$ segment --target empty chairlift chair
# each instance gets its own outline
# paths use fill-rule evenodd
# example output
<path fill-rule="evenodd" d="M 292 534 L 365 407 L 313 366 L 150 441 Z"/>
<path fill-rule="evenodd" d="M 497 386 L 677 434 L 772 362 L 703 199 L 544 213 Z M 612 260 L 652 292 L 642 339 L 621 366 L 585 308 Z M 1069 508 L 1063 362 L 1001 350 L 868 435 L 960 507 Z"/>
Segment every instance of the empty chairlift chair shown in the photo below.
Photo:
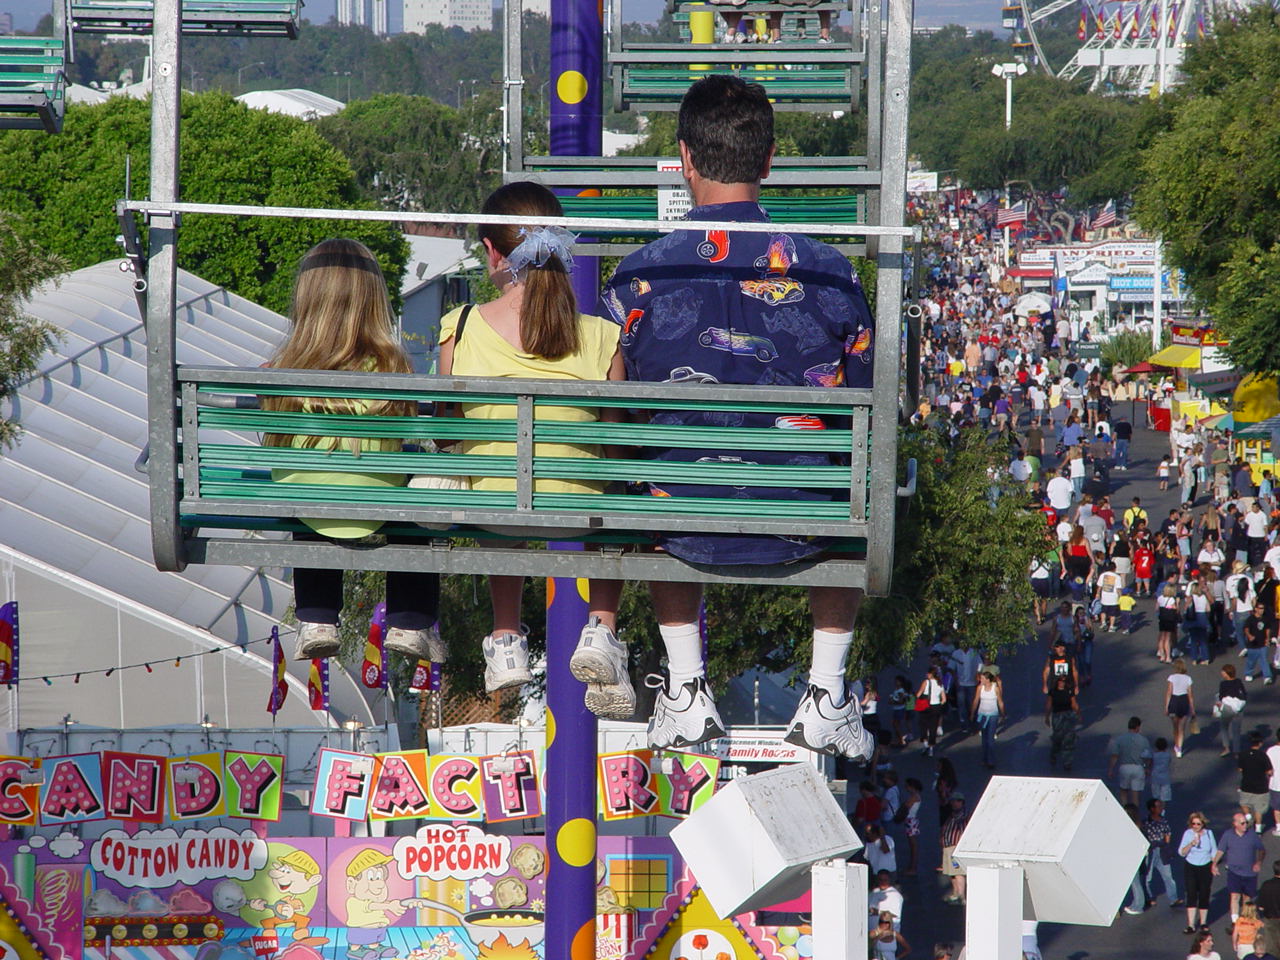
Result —
<path fill-rule="evenodd" d="M 301 14 L 302 0 L 182 0 L 182 34 L 187 35 L 217 35 L 272 36 L 296 38 Z M 151 34 L 154 26 L 154 0 L 73 0 L 71 7 L 72 26 L 75 31 L 114 34 Z"/>
<path fill-rule="evenodd" d="M 0 129 L 32 129 L 55 133 L 61 131 L 65 109 L 67 43 L 64 37 L 0 36 Z"/>

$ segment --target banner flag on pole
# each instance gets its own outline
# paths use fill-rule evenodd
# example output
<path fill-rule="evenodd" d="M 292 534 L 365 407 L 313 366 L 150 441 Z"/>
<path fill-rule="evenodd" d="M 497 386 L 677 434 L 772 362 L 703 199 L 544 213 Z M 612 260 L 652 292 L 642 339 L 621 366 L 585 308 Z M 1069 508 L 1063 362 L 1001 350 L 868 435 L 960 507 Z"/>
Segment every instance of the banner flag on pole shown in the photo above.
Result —
<path fill-rule="evenodd" d="M 285 679 L 286 669 L 286 663 L 280 641 L 278 627 L 273 627 L 271 636 L 272 646 L 272 688 L 267 707 L 267 711 L 275 717 L 285 701 L 287 694 L 287 684 Z"/>
<path fill-rule="evenodd" d="M 9 601 L 0 606 L 0 681 L 7 686 L 13 685 L 19 681 L 19 617 L 17 601 Z"/>
<path fill-rule="evenodd" d="M 316 658 L 311 660 L 308 676 L 308 686 L 310 709 L 318 711 L 328 711 L 330 703 L 329 674 L 329 662 L 327 658 Z"/>
<path fill-rule="evenodd" d="M 364 650 L 364 656 L 361 671 L 362 684 L 369 689 L 386 689 L 388 683 L 386 655 L 383 643 L 386 618 L 386 603 L 379 603 L 375 608 L 371 621 Z"/>

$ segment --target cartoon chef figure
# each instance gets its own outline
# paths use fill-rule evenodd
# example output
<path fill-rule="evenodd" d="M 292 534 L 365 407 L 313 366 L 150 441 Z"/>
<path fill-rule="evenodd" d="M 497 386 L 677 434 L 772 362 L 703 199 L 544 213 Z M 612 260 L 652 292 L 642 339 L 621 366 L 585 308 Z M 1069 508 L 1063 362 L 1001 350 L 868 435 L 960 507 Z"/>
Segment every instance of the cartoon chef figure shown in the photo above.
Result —
<path fill-rule="evenodd" d="M 381 957 L 394 957 L 398 952 L 395 948 L 384 945 L 386 927 L 405 913 L 409 907 L 401 901 L 388 898 L 388 865 L 394 858 L 376 849 L 366 848 L 355 855 L 346 869 L 346 887 L 348 895 L 346 902 L 348 947 L 347 956 L 353 960 L 374 960 Z"/>
<path fill-rule="evenodd" d="M 246 905 L 252 909 L 272 913 L 260 924 L 264 930 L 274 930 L 281 927 L 293 926 L 293 942 L 314 947 L 329 943 L 328 937 L 310 937 L 310 918 L 302 912 L 307 908 L 300 896 L 318 887 L 322 879 L 320 868 L 314 858 L 300 850 L 294 850 L 275 859 L 268 871 L 268 876 L 281 896 L 269 905 L 264 898 L 251 898 Z"/>

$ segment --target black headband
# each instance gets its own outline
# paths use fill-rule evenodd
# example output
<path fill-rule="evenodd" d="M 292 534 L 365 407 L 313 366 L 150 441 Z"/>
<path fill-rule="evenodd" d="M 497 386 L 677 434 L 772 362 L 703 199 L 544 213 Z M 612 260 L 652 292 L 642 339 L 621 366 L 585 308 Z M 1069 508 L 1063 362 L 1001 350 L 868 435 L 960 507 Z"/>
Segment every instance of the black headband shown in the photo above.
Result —
<path fill-rule="evenodd" d="M 317 268 L 338 267 L 363 270 L 381 275 L 381 269 L 376 261 L 357 254 L 341 252 L 323 252 L 309 255 L 303 259 L 299 267 L 299 272 Z"/>

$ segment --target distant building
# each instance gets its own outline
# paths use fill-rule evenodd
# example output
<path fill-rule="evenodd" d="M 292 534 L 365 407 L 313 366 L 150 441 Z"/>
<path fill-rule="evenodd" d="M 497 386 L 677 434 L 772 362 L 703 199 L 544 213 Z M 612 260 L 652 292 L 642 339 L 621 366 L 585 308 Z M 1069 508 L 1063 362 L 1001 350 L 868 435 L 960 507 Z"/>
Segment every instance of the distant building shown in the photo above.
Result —
<path fill-rule="evenodd" d="M 467 31 L 492 28 L 493 10 L 491 0 L 403 0 L 404 20 L 404 32 L 409 33 L 424 33 L 428 25 L 438 25 L 446 27 L 458 27 Z"/>
<path fill-rule="evenodd" d="M 401 285 L 402 306 L 401 321 L 405 344 L 409 351 L 415 372 L 434 372 L 438 349 L 439 324 L 447 303 L 467 300 L 464 288 L 450 285 L 455 275 L 480 268 L 482 263 L 472 253 L 469 241 L 453 238 L 405 234 L 411 253 Z"/>
<path fill-rule="evenodd" d="M 14 32 L 12 14 L 5 12 L 0 12 L 0 36 L 7 35 L 12 35 Z"/>
<path fill-rule="evenodd" d="M 336 17 L 339 24 L 368 27 L 375 35 L 386 36 L 390 31 L 389 7 L 400 0 L 337 0 Z"/>

